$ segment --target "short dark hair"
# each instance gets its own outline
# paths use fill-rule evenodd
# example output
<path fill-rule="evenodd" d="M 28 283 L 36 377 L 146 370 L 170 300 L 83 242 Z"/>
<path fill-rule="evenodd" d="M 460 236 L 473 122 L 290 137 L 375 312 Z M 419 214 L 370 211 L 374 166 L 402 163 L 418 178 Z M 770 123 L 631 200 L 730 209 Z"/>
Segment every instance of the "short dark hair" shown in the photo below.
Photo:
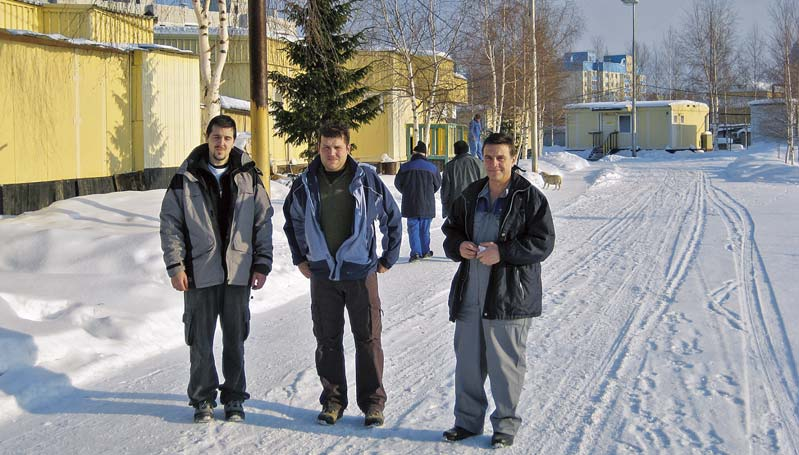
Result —
<path fill-rule="evenodd" d="M 469 152 L 469 148 L 468 144 L 464 141 L 460 140 L 454 143 L 454 150 L 456 155 L 461 155 L 461 154 Z"/>
<path fill-rule="evenodd" d="M 483 144 L 482 151 L 484 151 L 485 147 L 490 144 L 495 145 L 507 145 L 509 149 L 509 155 L 513 158 L 517 155 L 517 151 L 512 137 L 504 133 L 493 133 L 486 137 Z"/>
<path fill-rule="evenodd" d="M 211 119 L 206 129 L 206 137 L 210 136 L 212 130 L 214 126 L 221 128 L 233 128 L 233 134 L 234 140 L 237 135 L 237 131 L 236 124 L 233 118 L 227 115 L 217 115 Z"/>
<path fill-rule="evenodd" d="M 321 126 L 318 133 L 320 138 L 322 137 L 333 138 L 342 137 L 348 146 L 350 142 L 350 134 L 349 127 L 343 124 L 339 123 L 329 122 L 331 123 L 326 123 Z"/>

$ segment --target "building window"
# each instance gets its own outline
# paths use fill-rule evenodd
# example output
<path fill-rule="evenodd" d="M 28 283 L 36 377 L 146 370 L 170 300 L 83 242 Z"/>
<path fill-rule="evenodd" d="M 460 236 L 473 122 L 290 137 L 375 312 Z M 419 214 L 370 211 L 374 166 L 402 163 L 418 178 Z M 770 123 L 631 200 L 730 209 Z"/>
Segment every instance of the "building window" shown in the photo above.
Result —
<path fill-rule="evenodd" d="M 619 123 L 619 132 L 622 133 L 630 133 L 631 131 L 631 116 L 629 115 L 621 115 L 618 117 Z"/>
<path fill-rule="evenodd" d="M 673 116 L 673 122 L 671 123 L 676 124 L 678 123 L 678 117 L 675 113 Z"/>

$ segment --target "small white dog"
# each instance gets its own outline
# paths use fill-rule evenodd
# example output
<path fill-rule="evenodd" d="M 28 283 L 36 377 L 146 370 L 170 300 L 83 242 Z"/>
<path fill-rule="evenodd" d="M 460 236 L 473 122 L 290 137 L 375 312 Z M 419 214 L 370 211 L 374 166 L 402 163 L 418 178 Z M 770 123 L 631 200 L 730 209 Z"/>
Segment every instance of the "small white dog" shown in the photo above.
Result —
<path fill-rule="evenodd" d="M 553 174 L 549 174 L 545 172 L 541 171 L 540 174 L 544 181 L 544 188 L 547 188 L 548 186 L 552 186 L 559 190 L 561 186 L 562 182 L 562 176 Z"/>

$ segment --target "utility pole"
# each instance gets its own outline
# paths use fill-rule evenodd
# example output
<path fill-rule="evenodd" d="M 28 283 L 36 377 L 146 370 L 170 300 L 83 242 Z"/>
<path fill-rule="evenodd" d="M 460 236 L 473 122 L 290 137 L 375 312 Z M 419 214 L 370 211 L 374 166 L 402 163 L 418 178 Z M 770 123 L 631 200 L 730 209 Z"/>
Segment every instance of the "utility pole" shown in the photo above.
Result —
<path fill-rule="evenodd" d="M 532 167 L 533 172 L 538 173 L 539 144 L 538 117 L 538 84 L 536 30 L 535 0 L 530 0 L 530 25 L 528 29 L 531 35 L 532 55 L 532 97 L 530 117 L 531 125 Z"/>
<path fill-rule="evenodd" d="M 637 84 L 636 57 L 635 59 L 636 47 L 635 43 L 636 27 L 636 18 L 635 7 L 639 0 L 620 0 L 625 4 L 632 5 L 632 108 L 631 131 L 632 153 L 633 158 L 637 156 L 636 134 L 637 132 L 637 120 L 636 99 L 637 95 L 636 90 Z"/>
<path fill-rule="evenodd" d="M 267 73 L 268 69 L 267 60 L 267 31 L 266 0 L 252 0 L 248 2 L 250 58 L 251 99 L 250 112 L 252 127 L 251 151 L 255 162 L 264 174 L 264 185 L 271 194 L 270 182 L 271 166 L 268 148 L 268 96 Z"/>

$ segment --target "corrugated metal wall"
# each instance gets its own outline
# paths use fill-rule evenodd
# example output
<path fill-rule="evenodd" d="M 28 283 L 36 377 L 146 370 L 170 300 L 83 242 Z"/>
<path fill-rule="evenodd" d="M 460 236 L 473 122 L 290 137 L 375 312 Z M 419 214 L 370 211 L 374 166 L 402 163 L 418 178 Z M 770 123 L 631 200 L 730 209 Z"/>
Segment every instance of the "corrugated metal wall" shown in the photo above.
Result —
<path fill-rule="evenodd" d="M 177 166 L 191 149 L 201 142 L 199 111 L 197 60 L 195 56 L 156 52 L 124 52 L 96 47 L 71 45 L 46 38 L 12 36 L 0 30 L 0 64 L 5 70 L 0 72 L 0 103 L 6 110 L 6 128 L 0 128 L 0 158 L 5 164 L 0 167 L 0 184 L 7 184 L 107 176 L 149 168 Z M 133 110 L 138 105 L 142 121 L 138 128 L 141 139 L 135 142 Z M 146 65 L 137 68 L 132 65 L 136 53 Z"/>
<path fill-rule="evenodd" d="M 135 51 L 135 60 L 141 62 L 141 93 L 140 99 L 142 117 L 137 119 L 143 123 L 143 168 L 173 167 L 180 165 L 192 149 L 205 140 L 201 132 L 199 81 L 198 58 L 192 55 L 180 55 Z"/>
<path fill-rule="evenodd" d="M 38 6 L 13 0 L 0 0 L 0 28 L 24 30 L 39 31 L 40 27 L 41 15 Z"/>

